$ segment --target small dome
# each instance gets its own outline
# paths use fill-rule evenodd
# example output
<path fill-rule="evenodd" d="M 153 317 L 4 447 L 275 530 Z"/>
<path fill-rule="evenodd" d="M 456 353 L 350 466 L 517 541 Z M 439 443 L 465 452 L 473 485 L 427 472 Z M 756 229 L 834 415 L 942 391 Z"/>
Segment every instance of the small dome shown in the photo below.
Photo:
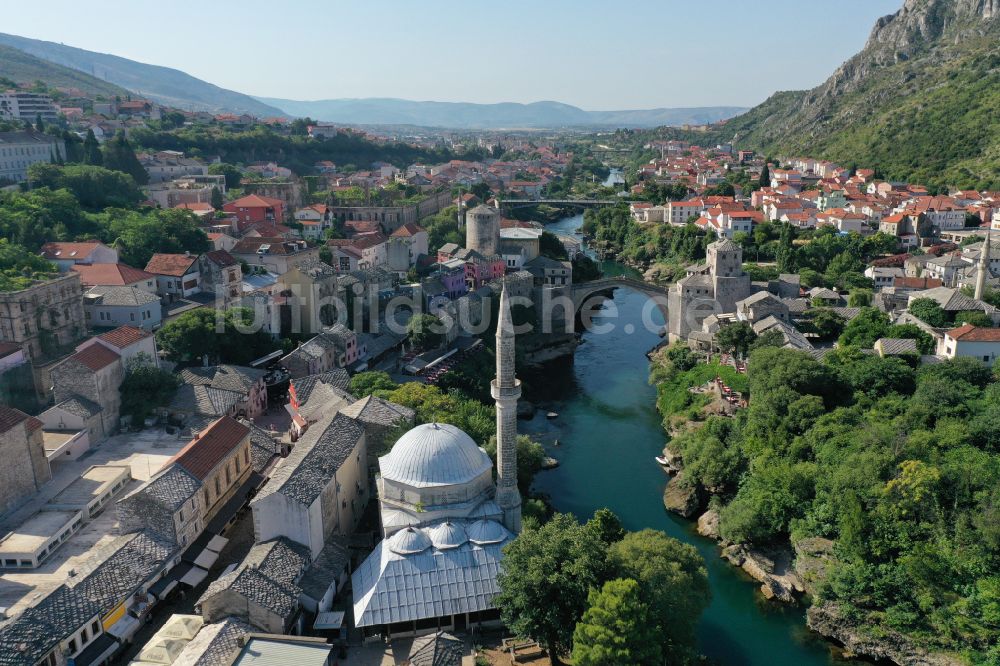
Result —
<path fill-rule="evenodd" d="M 394 481 L 415 487 L 454 485 L 470 482 L 492 468 L 492 463 L 484 451 L 478 447 L 471 437 L 457 427 L 447 424 L 430 423 L 418 426 L 410 430 L 397 441 L 388 455 L 380 458 L 380 469 L 383 479 Z"/>
<path fill-rule="evenodd" d="M 416 554 L 428 549 L 432 545 L 430 539 L 421 531 L 412 527 L 408 527 L 391 536 L 387 541 L 387 545 L 392 552 L 403 555 Z"/>
<path fill-rule="evenodd" d="M 459 525 L 449 521 L 435 525 L 428 530 L 431 542 L 435 548 L 442 550 L 459 547 L 469 540 L 465 530 Z"/>
<path fill-rule="evenodd" d="M 510 534 L 502 525 L 495 521 L 489 520 L 479 520 L 469 525 L 467 529 L 468 538 L 472 542 L 478 545 L 492 544 L 502 542 L 508 538 Z"/>

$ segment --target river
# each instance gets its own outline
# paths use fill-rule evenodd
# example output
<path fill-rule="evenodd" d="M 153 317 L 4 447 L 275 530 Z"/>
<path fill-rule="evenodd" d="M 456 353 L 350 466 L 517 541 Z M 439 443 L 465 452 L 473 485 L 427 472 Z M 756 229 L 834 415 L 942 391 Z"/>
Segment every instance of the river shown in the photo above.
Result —
<path fill-rule="evenodd" d="M 555 362 L 542 373 L 525 377 L 529 399 L 539 402 L 542 408 L 533 420 L 521 423 L 521 430 L 533 434 L 560 463 L 558 469 L 539 473 L 533 488 L 549 495 L 556 509 L 586 519 L 598 508 L 609 507 L 619 516 L 628 530 L 654 528 L 695 547 L 705 559 L 713 600 L 701 619 L 698 633 L 701 652 L 720 664 L 774 666 L 827 666 L 835 661 L 828 644 L 805 628 L 804 609 L 766 601 L 757 592 L 759 585 L 721 559 L 716 542 L 698 536 L 693 523 L 665 511 L 661 496 L 668 478 L 653 458 L 662 451 L 666 436 L 655 408 L 656 390 L 648 384 L 648 364 L 645 353 L 659 342 L 659 336 L 642 326 L 642 309 L 647 297 L 626 289 L 616 289 L 613 300 L 619 317 L 600 316 L 594 323 L 614 323 L 615 331 L 601 335 L 585 331 L 573 362 Z M 549 230 L 577 234 L 583 216 L 573 216 L 547 226 Z M 619 264 L 607 264 L 607 273 L 629 271 Z M 557 418 L 548 421 L 544 414 L 549 410 L 559 413 Z"/>

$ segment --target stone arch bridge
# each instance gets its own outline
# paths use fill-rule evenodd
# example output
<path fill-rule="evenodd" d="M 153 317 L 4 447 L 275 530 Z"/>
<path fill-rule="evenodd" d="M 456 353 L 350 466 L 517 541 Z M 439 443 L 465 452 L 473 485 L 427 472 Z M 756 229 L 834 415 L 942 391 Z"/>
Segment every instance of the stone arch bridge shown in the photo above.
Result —
<path fill-rule="evenodd" d="M 573 329 L 575 316 L 595 295 L 622 287 L 634 290 L 648 296 L 654 308 L 660 312 L 665 326 L 667 321 L 667 298 L 670 288 L 624 276 L 614 276 L 568 286 L 542 288 L 541 299 L 542 309 L 541 314 L 557 327 L 565 324 L 568 331 Z M 570 302 L 572 309 L 570 313 Z"/>

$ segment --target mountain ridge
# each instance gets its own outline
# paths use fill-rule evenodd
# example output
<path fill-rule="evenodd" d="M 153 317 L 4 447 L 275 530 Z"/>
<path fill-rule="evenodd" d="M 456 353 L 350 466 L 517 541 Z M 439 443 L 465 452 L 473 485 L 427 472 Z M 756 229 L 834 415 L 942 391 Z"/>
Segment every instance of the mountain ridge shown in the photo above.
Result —
<path fill-rule="evenodd" d="M 162 104 L 195 111 L 247 113 L 262 117 L 286 115 L 278 109 L 267 105 L 247 95 L 219 87 L 176 69 L 143 63 L 118 56 L 96 52 L 47 41 L 0 33 L 0 44 L 15 48 L 32 56 L 102 79 Z"/>
<path fill-rule="evenodd" d="M 293 100 L 257 96 L 260 101 L 280 108 L 289 114 L 329 122 L 364 124 L 406 125 L 476 129 L 509 127 L 613 126 L 653 127 L 659 125 L 708 124 L 736 114 L 746 108 L 732 106 L 638 109 L 614 111 L 586 111 L 573 105 L 549 100 L 528 103 L 506 102 L 488 104 L 467 102 L 446 102 L 385 97 L 365 98 L 341 98 L 317 100 Z"/>
<path fill-rule="evenodd" d="M 42 79 L 47 85 L 65 88 L 77 88 L 88 94 L 112 97 L 119 95 L 127 95 L 129 91 L 121 87 L 96 78 L 72 68 L 65 67 L 37 57 L 16 48 L 0 44 L 0 76 L 20 84 L 29 84 Z"/>
<path fill-rule="evenodd" d="M 900 179 L 918 179 L 930 184 L 993 188 L 1000 187 L 1000 88 L 1000 0 L 907 0 L 899 11 L 877 20 L 863 49 L 836 69 L 826 81 L 809 91 L 779 91 L 750 111 L 727 121 L 709 134 L 711 140 L 728 141 L 776 155 L 807 154 L 811 156 L 879 168 L 885 176 Z"/>

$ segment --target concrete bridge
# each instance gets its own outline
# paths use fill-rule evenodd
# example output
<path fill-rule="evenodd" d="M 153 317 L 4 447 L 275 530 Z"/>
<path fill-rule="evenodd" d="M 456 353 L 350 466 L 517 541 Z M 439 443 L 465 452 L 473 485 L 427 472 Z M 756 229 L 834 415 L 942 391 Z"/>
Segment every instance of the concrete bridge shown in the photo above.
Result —
<path fill-rule="evenodd" d="M 540 204 L 547 204 L 555 206 L 567 206 L 583 208 L 591 208 L 598 207 L 613 206 L 624 201 L 620 199 L 509 199 L 500 199 L 501 211 L 505 208 L 510 209 L 530 207 L 536 206 Z"/>

